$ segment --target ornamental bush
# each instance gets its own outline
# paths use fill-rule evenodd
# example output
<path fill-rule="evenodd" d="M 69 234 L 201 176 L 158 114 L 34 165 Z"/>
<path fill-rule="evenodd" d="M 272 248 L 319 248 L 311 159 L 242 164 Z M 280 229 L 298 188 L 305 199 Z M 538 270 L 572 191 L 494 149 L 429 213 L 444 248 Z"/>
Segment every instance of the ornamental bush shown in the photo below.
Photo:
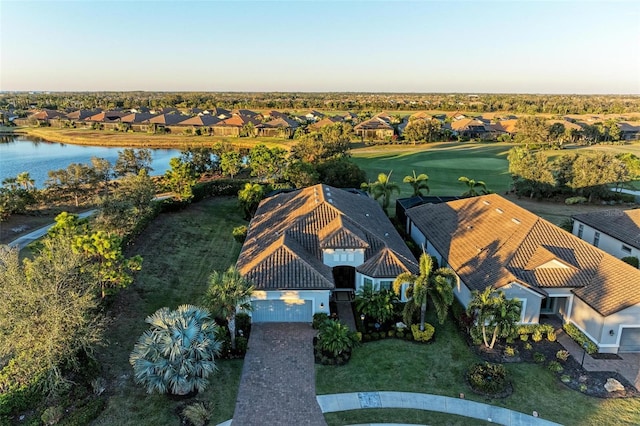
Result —
<path fill-rule="evenodd" d="M 566 350 L 559 350 L 556 354 L 556 358 L 562 361 L 567 361 L 570 355 L 570 353 Z"/>
<path fill-rule="evenodd" d="M 565 323 L 563 327 L 564 331 L 575 341 L 582 347 L 586 344 L 586 352 L 589 354 L 595 354 L 598 350 L 597 345 L 593 342 L 580 330 L 572 323 Z"/>
<path fill-rule="evenodd" d="M 491 395 L 496 395 L 506 390 L 508 383 L 506 368 L 501 364 L 494 364 L 486 362 L 482 364 L 481 363 L 472 365 L 467 373 L 467 378 L 470 385 L 475 391 Z"/>
<path fill-rule="evenodd" d="M 433 326 L 429 323 L 425 323 L 424 331 L 420 331 L 418 324 L 412 324 L 411 329 L 414 340 L 418 342 L 427 342 L 431 340 L 434 334 L 435 330 Z"/>

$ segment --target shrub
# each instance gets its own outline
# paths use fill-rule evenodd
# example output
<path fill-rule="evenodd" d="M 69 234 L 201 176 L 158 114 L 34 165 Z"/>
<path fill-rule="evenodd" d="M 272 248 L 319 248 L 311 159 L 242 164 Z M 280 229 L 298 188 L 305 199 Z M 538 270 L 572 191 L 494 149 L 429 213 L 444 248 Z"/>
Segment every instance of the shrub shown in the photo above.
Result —
<path fill-rule="evenodd" d="M 570 353 L 566 350 L 559 350 L 556 354 L 556 358 L 562 361 L 567 361 L 570 355 Z"/>
<path fill-rule="evenodd" d="M 89 424 L 99 416 L 106 406 L 106 399 L 102 398 L 96 398 L 91 400 L 82 407 L 78 407 L 68 415 L 68 417 L 63 418 L 60 424 L 64 426 L 85 426 Z"/>
<path fill-rule="evenodd" d="M 577 343 L 582 347 L 586 344 L 586 351 L 588 354 L 592 354 L 596 353 L 598 349 L 596 344 L 592 342 L 589 338 L 572 323 L 565 323 L 563 327 L 564 331 Z"/>
<path fill-rule="evenodd" d="M 317 348 L 323 352 L 330 354 L 335 358 L 344 352 L 350 351 L 359 344 L 356 332 L 352 331 L 344 324 L 339 321 L 326 321 L 320 326 L 317 342 Z"/>
<path fill-rule="evenodd" d="M 320 329 L 320 328 L 324 322 L 325 322 L 330 319 L 329 318 L 328 314 L 324 312 L 318 312 L 313 315 L 312 324 L 312 328 L 315 329 Z"/>
<path fill-rule="evenodd" d="M 532 340 L 535 342 L 539 342 L 541 341 L 543 337 L 542 333 L 538 330 L 537 330 L 533 332 L 532 336 Z"/>
<path fill-rule="evenodd" d="M 520 336 L 520 340 L 524 342 L 528 341 L 529 337 L 529 335 L 527 334 L 521 334 Z"/>
<path fill-rule="evenodd" d="M 232 233 L 234 239 L 238 242 L 242 244 L 245 241 L 247 234 L 248 229 L 246 225 L 243 225 L 233 228 Z"/>
<path fill-rule="evenodd" d="M 537 352 L 535 354 L 534 352 L 533 358 L 536 363 L 541 363 L 545 362 L 546 358 L 544 354 Z"/>
<path fill-rule="evenodd" d="M 565 374 L 561 376 L 560 380 L 564 383 L 568 383 L 572 380 L 571 379 L 570 375 Z"/>
<path fill-rule="evenodd" d="M 467 378 L 470 385 L 475 391 L 493 395 L 498 394 L 504 391 L 508 385 L 507 376 L 507 372 L 505 368 L 502 364 L 497 364 L 486 363 L 482 364 L 475 364 L 471 366 L 467 373 Z"/>
<path fill-rule="evenodd" d="M 524 346 L 525 349 L 528 350 L 532 350 L 532 346 L 531 343 L 527 342 Z"/>
<path fill-rule="evenodd" d="M 504 350 L 504 352 L 505 356 L 512 357 L 513 357 L 517 354 L 517 350 L 514 347 L 510 346 L 506 346 Z"/>
<path fill-rule="evenodd" d="M 557 338 L 556 332 L 555 331 L 551 331 L 547 333 L 547 340 L 550 342 L 555 342 Z"/>
<path fill-rule="evenodd" d="M 183 416 L 187 419 L 195 426 L 204 426 L 209 420 L 211 416 L 209 412 L 208 408 L 204 402 L 196 402 L 186 406 L 182 412 Z"/>
<path fill-rule="evenodd" d="M 557 361 L 553 360 L 548 363 L 547 368 L 551 371 L 555 373 L 558 373 L 563 371 L 564 369 L 561 364 Z"/>
<path fill-rule="evenodd" d="M 565 199 L 565 204 L 569 205 L 580 204 L 587 202 L 587 198 L 580 196 L 575 196 L 577 197 L 572 197 Z"/>
<path fill-rule="evenodd" d="M 587 391 L 587 385 L 583 383 L 582 382 L 579 386 L 579 390 L 584 393 L 585 392 Z"/>
<path fill-rule="evenodd" d="M 145 385 L 147 392 L 170 393 L 176 395 L 185 395 L 193 391 L 203 391 L 208 384 L 207 377 L 216 370 L 215 357 L 220 354 L 221 344 L 216 335 L 219 328 L 211 318 L 207 310 L 191 305 L 181 305 L 174 312 L 165 306 L 146 318 L 146 322 L 151 324 L 151 328 L 143 333 L 135 345 L 129 359 L 129 363 L 133 366 L 136 383 Z"/>
<path fill-rule="evenodd" d="M 46 425 L 53 425 L 58 423 L 62 419 L 64 412 L 63 408 L 60 406 L 50 406 L 42 413 L 41 417 L 41 421 Z"/>
<path fill-rule="evenodd" d="M 244 313 L 237 313 L 235 319 L 236 327 L 236 331 L 238 335 L 243 336 L 248 339 L 250 334 L 251 326 L 251 318 L 248 314 Z"/>
<path fill-rule="evenodd" d="M 431 324 L 425 323 L 424 331 L 420 331 L 418 324 L 412 324 L 411 329 L 414 340 L 420 342 L 427 342 L 431 340 L 434 334 L 435 330 Z"/>
<path fill-rule="evenodd" d="M 236 351 L 241 354 L 246 354 L 246 352 L 248 348 L 248 340 L 246 337 L 242 336 L 238 336 L 236 339 Z"/>
<path fill-rule="evenodd" d="M 639 262 L 640 264 L 638 257 L 634 256 L 627 256 L 622 258 L 621 259 L 621 260 L 636 268 L 639 268 Z"/>

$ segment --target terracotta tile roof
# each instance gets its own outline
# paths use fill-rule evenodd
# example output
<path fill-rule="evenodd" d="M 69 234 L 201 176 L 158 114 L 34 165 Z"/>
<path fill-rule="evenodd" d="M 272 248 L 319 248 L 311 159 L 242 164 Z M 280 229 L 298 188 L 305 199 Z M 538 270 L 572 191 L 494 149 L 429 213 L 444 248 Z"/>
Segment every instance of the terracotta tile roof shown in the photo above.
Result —
<path fill-rule="evenodd" d="M 155 115 L 150 113 L 131 113 L 120 118 L 120 121 L 124 123 L 142 123 L 154 117 L 155 117 Z"/>
<path fill-rule="evenodd" d="M 71 119 L 72 120 L 83 120 L 92 116 L 102 111 L 98 110 L 77 110 L 67 114 L 67 118 Z"/>
<path fill-rule="evenodd" d="M 609 210 L 573 215 L 572 218 L 616 239 L 627 245 L 640 249 L 640 209 L 626 210 L 613 209 Z"/>
<path fill-rule="evenodd" d="M 504 130 L 508 133 L 512 134 L 517 132 L 517 125 L 518 119 L 506 119 L 508 120 L 503 120 L 499 121 L 499 123 Z"/>
<path fill-rule="evenodd" d="M 451 267 L 471 289 L 481 290 L 490 285 L 498 288 L 516 282 L 542 294 L 546 294 L 545 288 L 572 288 L 574 293 L 602 315 L 606 316 L 640 303 L 640 271 L 596 248 L 528 211 L 495 194 L 439 204 L 423 205 L 409 209 L 406 214 L 431 243 L 445 258 Z"/>
<path fill-rule="evenodd" d="M 364 121 L 355 126 L 354 129 L 355 131 L 364 130 L 393 130 L 393 126 L 390 125 L 387 121 L 382 118 L 374 117 L 374 118 Z"/>
<path fill-rule="evenodd" d="M 322 263 L 324 248 L 365 248 L 365 270 L 377 274 L 369 276 L 395 278 L 399 272 L 419 272 L 417 262 L 376 201 L 366 196 L 352 193 L 325 185 L 316 185 L 304 189 L 278 194 L 262 201 L 250 224 L 246 240 L 236 264 L 242 274 L 251 278 L 257 289 L 295 288 L 300 289 L 330 289 L 334 287 L 331 269 Z"/>
<path fill-rule="evenodd" d="M 182 126 L 211 126 L 221 121 L 217 116 L 213 116 L 208 114 L 203 114 L 205 115 L 196 116 L 185 119 L 176 124 Z"/>
<path fill-rule="evenodd" d="M 240 115 L 233 115 L 233 116 L 220 122 L 216 123 L 216 126 L 231 127 L 241 127 L 249 123 L 256 125 L 260 124 L 260 121 L 254 118 L 246 116 Z"/>
<path fill-rule="evenodd" d="M 56 118 L 65 118 L 65 114 L 55 110 L 45 109 L 35 113 L 28 117 L 33 119 L 42 120 L 46 120 Z"/>
<path fill-rule="evenodd" d="M 258 123 L 257 127 L 272 128 L 296 128 L 300 126 L 296 121 L 292 120 L 285 116 L 281 116 L 268 122 L 259 124 Z"/>
<path fill-rule="evenodd" d="M 318 130 L 325 126 L 329 126 L 335 124 L 339 122 L 343 122 L 345 118 L 338 116 L 334 116 L 336 117 L 326 117 L 308 126 L 311 130 L 312 129 Z"/>
<path fill-rule="evenodd" d="M 186 116 L 180 114 L 166 113 L 150 118 L 148 122 L 152 124 L 169 125 L 175 125 L 185 120 Z"/>
<path fill-rule="evenodd" d="M 99 122 L 106 122 L 106 123 L 118 121 L 121 117 L 125 115 L 123 112 L 117 111 L 104 111 L 96 114 L 92 116 L 87 118 L 86 121 Z"/>

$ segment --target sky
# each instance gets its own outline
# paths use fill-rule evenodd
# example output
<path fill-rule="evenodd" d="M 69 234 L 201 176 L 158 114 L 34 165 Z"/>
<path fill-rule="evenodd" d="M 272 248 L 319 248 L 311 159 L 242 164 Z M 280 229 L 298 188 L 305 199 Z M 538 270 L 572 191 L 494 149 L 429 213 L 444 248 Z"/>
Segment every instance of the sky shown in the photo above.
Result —
<path fill-rule="evenodd" d="M 0 0 L 0 91 L 223 91 L 382 92 L 640 94 L 640 1 L 465 1 L 292 1 L 92 1 L 64 1 Z"/>

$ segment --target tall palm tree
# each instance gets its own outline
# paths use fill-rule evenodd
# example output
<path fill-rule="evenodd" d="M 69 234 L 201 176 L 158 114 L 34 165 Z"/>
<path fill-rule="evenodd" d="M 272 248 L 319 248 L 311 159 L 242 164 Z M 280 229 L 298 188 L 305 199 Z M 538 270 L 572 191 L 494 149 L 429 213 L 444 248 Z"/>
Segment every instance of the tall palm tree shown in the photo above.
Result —
<path fill-rule="evenodd" d="M 429 178 L 427 174 L 420 174 L 416 176 L 415 170 L 412 171 L 412 176 L 410 175 L 405 176 L 402 183 L 406 183 L 410 184 L 413 189 L 413 196 L 422 196 L 422 190 L 426 190 L 427 194 L 430 192 L 430 189 L 427 182 Z"/>
<path fill-rule="evenodd" d="M 390 178 L 392 171 L 387 174 L 381 172 L 378 176 L 378 180 L 370 185 L 371 191 L 373 195 L 375 200 L 382 198 L 382 206 L 386 215 L 390 202 L 390 197 L 395 190 L 399 195 L 400 189 L 398 185 L 390 180 Z"/>
<path fill-rule="evenodd" d="M 464 176 L 462 176 L 457 180 L 467 185 L 467 190 L 461 195 L 464 197 L 474 197 L 483 194 L 487 194 L 491 192 L 488 190 L 484 181 L 476 181 Z M 480 192 L 477 191 L 476 188 L 480 188 Z"/>
<path fill-rule="evenodd" d="M 424 331 L 425 318 L 427 305 L 427 300 L 430 298 L 434 304 L 440 325 L 444 322 L 449 307 L 453 301 L 453 283 L 455 279 L 455 274 L 450 268 L 440 268 L 434 271 L 433 268 L 434 265 L 431 256 L 423 252 L 420 257 L 419 266 L 419 275 L 414 275 L 409 272 L 401 273 L 395 280 L 393 284 L 394 291 L 399 295 L 404 282 L 409 284 L 406 291 L 406 297 L 410 298 L 409 302 L 405 305 L 405 312 L 411 312 L 412 304 L 420 307 L 420 330 Z"/>
<path fill-rule="evenodd" d="M 231 345 L 232 349 L 236 349 L 236 332 L 235 321 L 238 308 L 245 310 L 251 310 L 252 307 L 250 301 L 254 288 L 249 280 L 245 279 L 233 264 L 226 271 L 222 273 L 215 271 L 209 276 L 209 286 L 204 298 L 204 304 L 213 314 L 222 316 L 227 320 L 231 338 Z"/>
<path fill-rule="evenodd" d="M 517 299 L 506 299 L 503 291 L 498 291 L 491 287 L 487 287 L 484 291 L 480 292 L 475 289 L 472 293 L 472 298 L 467 307 L 467 311 L 470 315 L 475 313 L 477 320 L 477 324 L 481 327 L 483 340 L 486 347 L 492 349 L 498 337 L 507 337 L 512 334 L 518 321 L 519 321 L 521 312 L 521 302 Z M 487 332 L 490 329 L 492 334 L 491 342 L 489 343 Z"/>

